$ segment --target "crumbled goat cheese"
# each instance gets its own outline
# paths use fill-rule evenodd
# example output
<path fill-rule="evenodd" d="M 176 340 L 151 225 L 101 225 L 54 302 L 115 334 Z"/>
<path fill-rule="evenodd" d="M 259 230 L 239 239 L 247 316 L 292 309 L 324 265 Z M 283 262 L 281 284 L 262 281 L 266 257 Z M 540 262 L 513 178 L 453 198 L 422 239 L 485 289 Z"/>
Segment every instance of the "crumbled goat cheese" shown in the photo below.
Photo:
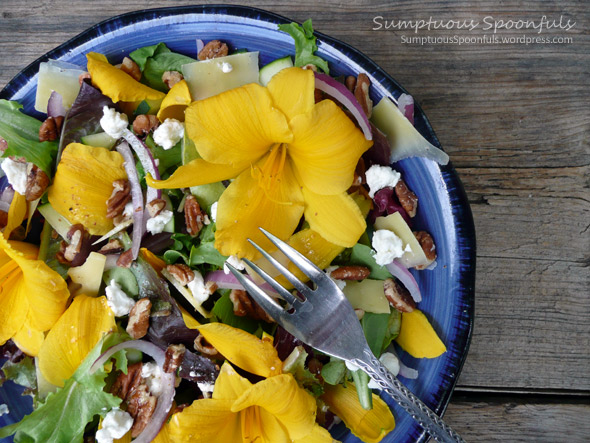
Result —
<path fill-rule="evenodd" d="M 243 270 L 245 269 L 245 265 L 243 261 L 239 259 L 236 255 L 233 255 L 228 257 L 228 258 L 224 264 L 224 271 L 225 274 L 229 274 L 231 272 L 229 268 L 225 265 L 226 262 L 227 263 L 231 265 L 238 270 Z"/>
<path fill-rule="evenodd" d="M 198 270 L 194 270 L 194 276 L 193 280 L 188 283 L 187 286 L 190 291 L 197 302 L 201 304 L 207 300 L 211 294 L 210 288 L 205 284 L 204 279 L 202 275 Z"/>
<path fill-rule="evenodd" d="M 390 263 L 395 259 L 401 257 L 406 252 L 411 251 L 408 244 L 405 249 L 404 249 L 402 240 L 392 231 L 386 229 L 382 230 L 378 230 L 374 232 L 372 240 L 372 247 L 375 252 L 374 257 L 377 264 L 381 266 L 384 266 Z"/>
<path fill-rule="evenodd" d="M 197 382 L 197 385 L 203 394 L 204 397 L 206 398 L 210 397 L 214 389 L 214 385 L 213 383 L 203 382 Z"/>
<path fill-rule="evenodd" d="M 233 68 L 233 67 L 230 63 L 224 62 L 222 63 L 221 64 L 221 69 L 223 73 L 228 73 L 232 72 Z"/>
<path fill-rule="evenodd" d="M 157 215 L 147 220 L 146 227 L 149 232 L 153 234 L 157 234 L 162 232 L 165 226 L 169 223 L 173 216 L 172 212 L 168 210 L 163 210 Z"/>
<path fill-rule="evenodd" d="M 131 428 L 134 420 L 129 413 L 118 408 L 114 408 L 108 412 L 102 422 L 102 427 L 96 433 L 96 443 L 113 443 L 114 439 L 122 438 Z"/>
<path fill-rule="evenodd" d="M 5 415 L 10 413 L 8 406 L 5 404 L 0 404 L 0 416 Z"/>
<path fill-rule="evenodd" d="M 5 158 L 2 162 L 1 167 L 6 175 L 8 182 L 12 187 L 15 191 L 24 196 L 26 192 L 27 176 L 27 163 L 23 162 L 17 162 L 9 158 Z"/>
<path fill-rule="evenodd" d="M 132 217 L 134 210 L 133 204 L 130 200 L 125 206 L 122 214 L 125 218 L 129 218 Z"/>
<path fill-rule="evenodd" d="M 370 189 L 369 194 L 372 199 L 376 192 L 386 187 L 395 187 L 401 176 L 401 174 L 388 166 L 372 165 L 366 172 L 366 182 Z"/>
<path fill-rule="evenodd" d="M 151 394 L 155 396 L 159 396 L 162 392 L 163 388 L 162 381 L 162 372 L 159 366 L 156 363 L 151 362 L 142 364 L 141 375 L 145 382 Z"/>
<path fill-rule="evenodd" d="M 176 119 L 168 118 L 153 132 L 153 136 L 154 142 L 160 146 L 165 150 L 168 150 L 175 146 L 184 136 L 184 124 Z"/>
<path fill-rule="evenodd" d="M 103 116 L 100 120 L 100 124 L 104 131 L 110 136 L 114 138 L 120 138 L 123 134 L 123 132 L 127 129 L 129 124 L 127 116 L 125 114 L 119 113 L 113 108 L 109 108 L 108 106 L 103 106 Z"/>
<path fill-rule="evenodd" d="M 395 376 L 397 376 L 399 372 L 400 368 L 400 364 L 398 359 L 396 355 L 392 353 L 386 352 L 380 356 L 379 360 L 388 371 Z M 367 385 L 371 389 L 382 389 L 372 378 Z"/>
<path fill-rule="evenodd" d="M 210 213 L 211 211 L 211 220 L 214 222 L 216 222 L 217 212 L 218 202 L 214 202 L 211 206 Z"/>
<path fill-rule="evenodd" d="M 127 316 L 135 304 L 135 300 L 127 296 L 127 295 L 120 287 L 115 280 L 111 280 L 109 285 L 105 287 L 105 292 L 107 299 L 107 304 L 112 310 L 116 317 Z"/>
<path fill-rule="evenodd" d="M 331 274 L 334 270 L 338 269 L 338 266 L 331 266 L 327 268 L 326 267 L 325 272 L 329 278 L 333 280 L 340 290 L 343 290 L 346 285 L 346 281 L 332 278 Z"/>

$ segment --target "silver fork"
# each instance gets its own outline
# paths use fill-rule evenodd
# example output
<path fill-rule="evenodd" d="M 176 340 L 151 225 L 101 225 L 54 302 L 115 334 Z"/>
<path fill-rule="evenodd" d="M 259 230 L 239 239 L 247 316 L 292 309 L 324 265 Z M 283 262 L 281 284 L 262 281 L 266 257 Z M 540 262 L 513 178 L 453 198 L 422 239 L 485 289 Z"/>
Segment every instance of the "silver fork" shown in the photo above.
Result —
<path fill-rule="evenodd" d="M 273 244 L 303 272 L 317 287 L 313 290 L 303 283 L 284 266 L 253 241 L 249 241 L 269 262 L 283 274 L 304 299 L 295 296 L 254 263 L 246 259 L 242 260 L 263 278 L 291 307 L 286 309 L 248 278 L 230 264 L 225 263 L 238 280 L 256 301 L 277 323 L 294 336 L 305 343 L 327 354 L 341 359 L 363 370 L 428 432 L 438 442 L 465 442 L 458 434 L 386 369 L 370 350 L 360 324 L 352 307 L 336 284 L 320 269 L 300 253 L 270 233 L 260 228 Z"/>

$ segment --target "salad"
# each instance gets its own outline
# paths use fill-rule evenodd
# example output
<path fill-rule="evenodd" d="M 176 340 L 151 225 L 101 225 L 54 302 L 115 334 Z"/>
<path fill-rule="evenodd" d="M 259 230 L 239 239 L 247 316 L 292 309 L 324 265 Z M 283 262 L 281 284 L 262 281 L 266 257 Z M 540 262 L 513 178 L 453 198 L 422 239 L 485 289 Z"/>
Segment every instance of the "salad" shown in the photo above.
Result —
<path fill-rule="evenodd" d="M 413 126 L 413 99 L 408 95 L 372 103 L 370 77 L 365 73 L 333 78 L 328 63 L 318 56 L 311 21 L 278 26 L 295 40 L 295 53 L 259 67 L 259 54 L 218 40 L 196 42 L 194 54 L 178 54 L 162 43 L 136 49 L 115 65 L 102 54 L 90 52 L 84 68 L 55 61 L 41 63 L 35 109 L 48 115 L 43 121 L 24 114 L 20 103 L 0 99 L 0 226 L 0 347 L 4 360 L 0 381 L 12 380 L 33 397 L 34 411 L 17 423 L 0 428 L 0 438 L 14 435 L 14 442 L 113 441 L 155 442 L 212 441 L 332 442 L 329 428 L 342 422 L 364 442 L 380 442 L 395 426 L 394 416 L 365 373 L 305 345 L 276 324 L 228 271 L 227 262 L 259 283 L 241 259 L 253 260 L 289 289 L 288 283 L 267 266 L 247 239 L 264 247 L 303 281 L 307 278 L 274 249 L 257 228 L 262 227 L 292 245 L 335 280 L 356 311 L 372 351 L 393 374 L 410 379 L 420 375 L 397 357 L 393 342 L 415 358 L 436 358 L 447 350 L 419 306 L 422 294 L 409 268 L 427 271 L 437 265 L 435 240 L 413 222 L 420 201 L 395 168 L 395 161 L 419 155 L 446 165 L 448 156 L 425 140 Z"/>

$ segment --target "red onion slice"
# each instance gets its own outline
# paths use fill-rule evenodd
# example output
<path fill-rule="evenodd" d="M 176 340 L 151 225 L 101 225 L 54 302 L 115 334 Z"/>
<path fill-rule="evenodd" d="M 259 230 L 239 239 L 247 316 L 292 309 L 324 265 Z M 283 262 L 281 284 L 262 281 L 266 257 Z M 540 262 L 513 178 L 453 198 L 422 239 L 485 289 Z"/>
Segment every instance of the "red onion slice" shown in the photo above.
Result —
<path fill-rule="evenodd" d="M 339 101 L 343 105 L 353 114 L 367 140 L 372 140 L 372 133 L 370 124 L 368 119 L 362 108 L 352 93 L 342 84 L 328 75 L 320 73 L 315 73 L 315 87 Z"/>
<path fill-rule="evenodd" d="M 105 364 L 113 354 L 123 349 L 135 349 L 152 357 L 161 370 L 162 392 L 157 398 L 156 408 L 147 425 L 140 435 L 134 439 L 134 443 L 149 443 L 157 436 L 165 422 L 172 406 L 175 393 L 175 377 L 174 373 L 168 373 L 164 372 L 163 367 L 165 360 L 165 352 L 153 343 L 141 340 L 134 340 L 121 343 L 110 348 L 101 355 L 93 364 L 90 369 L 91 374 L 96 371 L 99 367 Z"/>
<path fill-rule="evenodd" d="M 133 223 L 134 225 L 132 237 L 132 250 L 133 260 L 137 259 L 143 233 L 143 218 L 144 214 L 143 201 L 143 196 L 137 172 L 135 165 L 135 161 L 128 144 L 129 143 L 123 142 L 116 146 L 116 150 L 124 157 L 124 166 L 131 188 L 131 192 L 133 208 Z"/>
<path fill-rule="evenodd" d="M 14 195 L 15 192 L 12 186 L 7 186 L 3 191 L 0 196 L 0 201 L 10 204 L 12 202 Z"/>
<path fill-rule="evenodd" d="M 151 151 L 137 136 L 127 129 L 123 134 L 123 138 L 130 144 L 140 161 L 145 171 L 151 175 L 154 179 L 159 180 L 160 176 L 159 171 Z M 161 198 L 161 190 L 147 186 L 146 202 L 151 202 L 152 200 Z"/>
<path fill-rule="evenodd" d="M 233 274 L 227 274 L 222 270 L 218 270 L 211 272 L 205 276 L 205 282 L 213 282 L 217 284 L 218 288 L 225 289 L 233 289 L 246 290 L 239 282 Z M 262 289 L 272 294 L 277 294 L 275 290 L 267 283 L 257 285 Z M 252 280 L 251 276 L 245 275 L 246 278 Z"/>
<path fill-rule="evenodd" d="M 414 125 L 414 101 L 412 96 L 408 94 L 402 93 L 397 101 L 398 108 L 410 122 Z"/>
<path fill-rule="evenodd" d="M 47 109 L 47 113 L 48 117 L 52 117 L 65 116 L 66 112 L 65 108 L 63 106 L 63 99 L 61 95 L 56 91 L 52 91 L 48 101 Z"/>
<path fill-rule="evenodd" d="M 393 276 L 397 278 L 406 288 L 409 292 L 415 302 L 418 303 L 422 300 L 422 298 L 419 287 L 414 277 L 405 266 L 396 259 L 392 262 L 387 265 L 386 266 Z"/>

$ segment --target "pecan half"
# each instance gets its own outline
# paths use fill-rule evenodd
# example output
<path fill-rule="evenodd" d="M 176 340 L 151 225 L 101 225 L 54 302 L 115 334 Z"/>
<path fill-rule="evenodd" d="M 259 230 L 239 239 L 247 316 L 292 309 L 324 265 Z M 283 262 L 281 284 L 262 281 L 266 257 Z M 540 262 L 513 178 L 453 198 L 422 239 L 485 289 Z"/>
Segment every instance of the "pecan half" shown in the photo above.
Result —
<path fill-rule="evenodd" d="M 171 373 L 175 372 L 182 362 L 186 351 L 186 347 L 182 344 L 170 344 L 166 350 L 165 356 L 165 360 L 163 366 L 163 370 L 167 373 Z"/>
<path fill-rule="evenodd" d="M 227 56 L 229 51 L 228 45 L 218 40 L 212 40 L 206 44 L 198 54 L 198 60 L 205 60 Z"/>
<path fill-rule="evenodd" d="M 166 206 L 166 201 L 162 199 L 155 199 L 146 204 L 146 208 L 150 216 L 150 217 L 154 217 L 161 213 L 165 208 Z"/>
<path fill-rule="evenodd" d="M 140 69 L 138 65 L 133 60 L 128 57 L 125 57 L 122 62 L 120 68 L 121 70 L 129 75 L 137 81 L 141 79 L 142 74 Z"/>
<path fill-rule="evenodd" d="M 403 179 L 400 179 L 397 183 L 394 189 L 400 203 L 403 208 L 410 217 L 414 217 L 416 214 L 418 203 L 418 199 L 416 195 L 409 189 Z"/>
<path fill-rule="evenodd" d="M 345 85 L 350 92 L 354 92 L 357 81 L 357 80 L 354 76 L 350 75 L 345 78 Z"/>
<path fill-rule="evenodd" d="M 56 255 L 57 259 L 62 263 L 68 264 L 73 267 L 82 265 L 86 260 L 90 252 L 90 238 L 83 225 L 81 224 L 76 224 L 71 226 L 67 234 L 67 240 L 70 242 L 62 241 L 60 245 L 60 250 Z"/>
<path fill-rule="evenodd" d="M 372 112 L 373 103 L 369 96 L 369 91 L 371 83 L 367 75 L 363 73 L 358 75 L 354 91 L 355 98 L 356 98 L 368 118 L 371 116 Z"/>
<path fill-rule="evenodd" d="M 133 263 L 133 254 L 131 249 L 129 249 L 121 254 L 117 260 L 116 264 L 118 267 L 129 268 L 130 268 L 132 263 Z"/>
<path fill-rule="evenodd" d="M 62 115 L 57 117 L 48 117 L 42 124 L 39 130 L 39 142 L 50 141 L 55 141 L 59 136 L 64 118 Z"/>
<path fill-rule="evenodd" d="M 190 267 L 184 264 L 173 264 L 171 265 L 167 265 L 166 269 L 169 273 L 175 277 L 182 286 L 186 286 L 190 282 L 193 280 L 195 275 L 193 270 L 190 269 Z"/>
<path fill-rule="evenodd" d="M 140 339 L 146 335 L 149 327 L 149 318 L 152 304 L 148 298 L 142 298 L 136 302 L 129 314 L 128 324 L 126 330 L 133 339 Z"/>
<path fill-rule="evenodd" d="M 123 245 L 120 240 L 113 238 L 105 245 L 101 247 L 98 251 L 98 253 L 105 255 L 113 254 L 117 254 L 123 251 Z"/>
<path fill-rule="evenodd" d="M 127 407 L 127 412 L 133 417 L 134 421 L 133 425 L 131 428 L 131 436 L 134 438 L 138 436 L 145 428 L 154 412 L 158 400 L 150 393 L 146 384 L 142 383 L 130 392 L 126 399 Z"/>
<path fill-rule="evenodd" d="M 416 305 L 408 290 L 393 279 L 389 278 L 384 281 L 384 290 L 385 296 L 391 305 L 397 310 L 401 312 L 412 312 L 416 307 Z"/>
<path fill-rule="evenodd" d="M 155 129 L 159 126 L 159 121 L 155 115 L 151 115 L 141 114 L 134 119 L 132 127 L 134 132 L 138 135 L 142 136 L 147 134 L 151 131 Z"/>
<path fill-rule="evenodd" d="M 362 266 L 341 266 L 330 272 L 330 276 L 335 279 L 340 280 L 362 280 L 367 279 L 370 274 L 370 269 L 366 267 Z"/>
<path fill-rule="evenodd" d="M 177 71 L 165 71 L 162 76 L 162 82 L 166 84 L 169 89 L 170 89 L 175 85 L 184 79 L 183 75 L 179 72 Z"/>
<path fill-rule="evenodd" d="M 197 236 L 200 231 L 203 227 L 205 223 L 207 215 L 201 208 L 195 197 L 190 193 L 185 199 L 184 209 L 185 219 L 188 234 L 192 236 Z"/>
<path fill-rule="evenodd" d="M 45 172 L 32 163 L 27 163 L 27 180 L 25 193 L 25 197 L 27 201 L 33 201 L 39 199 L 43 195 L 49 184 L 49 178 Z"/>
<path fill-rule="evenodd" d="M 106 203 L 107 207 L 107 212 L 106 217 L 112 219 L 122 214 L 126 205 L 131 199 L 131 188 L 128 180 L 119 179 L 114 181 L 112 194 Z"/>
<path fill-rule="evenodd" d="M 436 249 L 433 239 L 429 233 L 425 231 L 413 231 L 414 235 L 420 244 L 426 257 L 429 261 L 429 263 L 414 267 L 417 269 L 423 269 L 427 267 L 437 258 Z"/>
<path fill-rule="evenodd" d="M 251 318 L 257 320 L 262 320 L 268 323 L 273 323 L 274 321 L 251 297 L 246 291 L 238 289 L 233 289 L 230 293 L 230 300 L 232 301 L 234 314 L 238 316 Z"/>
<path fill-rule="evenodd" d="M 219 354 L 216 348 L 207 342 L 203 336 L 200 334 L 194 339 L 194 348 L 201 353 L 210 356 L 218 356 Z"/>
<path fill-rule="evenodd" d="M 128 395 L 132 389 L 136 388 L 141 383 L 142 379 L 141 373 L 143 364 L 139 361 L 138 363 L 134 363 L 128 366 L 127 371 L 127 375 L 121 372 L 117 377 L 110 390 L 112 394 L 124 400 Z"/>

